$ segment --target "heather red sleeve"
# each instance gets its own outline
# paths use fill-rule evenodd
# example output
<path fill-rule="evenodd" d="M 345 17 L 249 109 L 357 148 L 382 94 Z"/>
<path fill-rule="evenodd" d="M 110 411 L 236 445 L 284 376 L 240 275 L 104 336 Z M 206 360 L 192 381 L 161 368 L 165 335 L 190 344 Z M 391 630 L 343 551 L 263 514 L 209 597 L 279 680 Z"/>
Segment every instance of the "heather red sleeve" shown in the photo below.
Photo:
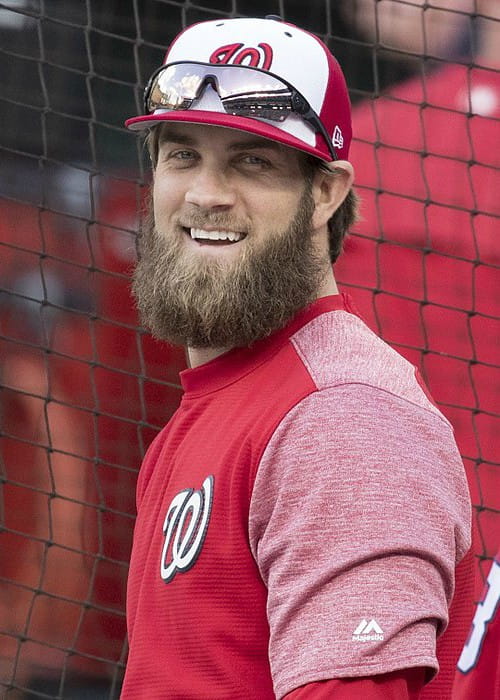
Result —
<path fill-rule="evenodd" d="M 445 629 L 454 588 L 455 567 L 470 545 L 470 506 L 463 467 L 448 423 L 431 407 L 424 409 L 407 400 L 373 387 L 353 384 L 323 389 L 306 398 L 285 417 L 266 448 L 255 482 L 250 513 L 250 541 L 261 575 L 268 589 L 269 657 L 277 697 L 285 697 L 292 689 L 323 680 L 375 676 L 409 668 L 427 667 L 429 675 L 437 673 L 436 638 Z"/>
<path fill-rule="evenodd" d="M 325 681 L 310 683 L 294 690 L 286 695 L 283 700 L 352 700 L 356 698 L 363 698 L 363 700 L 418 700 L 420 693 L 425 681 L 425 670 L 420 667 L 392 673 L 384 674 L 367 678 L 345 679 L 333 679 Z"/>

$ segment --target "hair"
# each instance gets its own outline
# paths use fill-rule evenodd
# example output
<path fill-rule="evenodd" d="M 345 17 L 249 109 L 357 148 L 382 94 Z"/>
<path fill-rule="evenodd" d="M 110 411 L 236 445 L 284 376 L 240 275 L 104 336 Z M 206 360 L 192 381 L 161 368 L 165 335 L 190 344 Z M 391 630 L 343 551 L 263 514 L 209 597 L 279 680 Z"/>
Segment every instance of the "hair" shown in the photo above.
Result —
<path fill-rule="evenodd" d="M 342 203 L 336 210 L 328 221 L 329 249 L 331 263 L 335 263 L 342 252 L 344 241 L 354 223 L 359 219 L 359 199 L 353 187 L 351 188 Z M 308 155 L 303 161 L 303 171 L 306 178 L 312 182 L 317 171 L 325 172 L 334 177 L 338 177 L 340 171 L 336 171 L 334 163 L 330 165 L 320 160 L 313 156 Z"/>
<path fill-rule="evenodd" d="M 342 253 L 344 241 L 354 223 L 358 220 L 359 199 L 353 187 L 351 188 L 343 202 L 334 213 L 328 222 L 329 246 L 330 259 L 333 264 Z M 301 165 L 306 181 L 312 182 L 317 171 L 326 172 L 333 177 L 338 176 L 334 165 L 330 166 L 312 155 L 306 155 L 301 161 Z M 153 169 L 155 169 L 158 161 L 160 129 L 156 126 L 146 131 L 145 144 L 148 150 Z"/>

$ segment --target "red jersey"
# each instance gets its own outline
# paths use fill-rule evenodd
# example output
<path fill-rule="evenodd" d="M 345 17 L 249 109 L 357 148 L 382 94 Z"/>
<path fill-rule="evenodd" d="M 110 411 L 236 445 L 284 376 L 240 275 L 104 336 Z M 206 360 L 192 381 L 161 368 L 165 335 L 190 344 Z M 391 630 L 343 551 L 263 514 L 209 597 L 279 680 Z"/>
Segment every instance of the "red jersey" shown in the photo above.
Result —
<path fill-rule="evenodd" d="M 453 693 L 453 700 L 468 700 L 472 698 L 498 700 L 500 696 L 500 551 L 491 566 L 483 598 L 477 607 L 468 639 L 459 660 Z"/>
<path fill-rule="evenodd" d="M 426 667 L 429 678 L 437 672 L 436 638 L 447 626 L 457 564 L 470 545 L 470 504 L 463 467 L 448 422 L 429 399 L 412 366 L 368 329 L 342 296 L 319 299 L 282 330 L 248 348 L 236 349 L 181 375 L 184 393 L 179 409 L 151 445 L 140 472 L 137 493 L 138 510 L 128 586 L 127 609 L 130 651 L 122 694 L 123 700 L 159 698 L 279 698 L 307 684 L 334 678 L 361 678 L 417 667 Z M 454 666 L 466 634 L 450 621 L 449 630 L 456 634 Z"/>

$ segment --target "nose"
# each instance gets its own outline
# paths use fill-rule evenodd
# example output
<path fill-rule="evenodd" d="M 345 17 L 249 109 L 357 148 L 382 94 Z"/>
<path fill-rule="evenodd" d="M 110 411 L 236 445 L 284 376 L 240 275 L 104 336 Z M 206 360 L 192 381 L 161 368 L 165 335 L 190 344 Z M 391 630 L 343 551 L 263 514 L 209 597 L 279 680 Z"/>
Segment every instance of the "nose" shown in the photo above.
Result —
<path fill-rule="evenodd" d="M 204 209 L 226 209 L 231 207 L 235 204 L 236 195 L 235 190 L 233 185 L 225 173 L 218 168 L 213 166 L 200 166 L 197 172 L 193 172 L 185 197 L 186 202 Z"/>

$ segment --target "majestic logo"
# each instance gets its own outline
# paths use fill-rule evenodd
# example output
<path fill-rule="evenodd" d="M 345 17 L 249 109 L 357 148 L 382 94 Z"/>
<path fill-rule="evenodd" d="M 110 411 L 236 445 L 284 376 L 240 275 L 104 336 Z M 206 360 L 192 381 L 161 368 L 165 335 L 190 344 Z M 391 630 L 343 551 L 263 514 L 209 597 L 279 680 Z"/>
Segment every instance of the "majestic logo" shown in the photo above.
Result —
<path fill-rule="evenodd" d="M 171 582 L 177 572 L 186 572 L 194 565 L 200 554 L 206 535 L 212 507 L 214 483 L 214 476 L 208 476 L 204 481 L 200 490 L 186 489 L 177 494 L 172 500 L 166 514 L 163 526 L 165 539 L 162 551 L 160 573 L 165 583 Z"/>
<path fill-rule="evenodd" d="M 271 66 L 273 58 L 273 54 L 271 46 L 265 43 L 259 43 L 257 48 L 253 47 L 248 47 L 241 43 L 235 43 L 220 47 L 214 51 L 210 57 L 209 62 L 213 64 L 222 64 L 241 65 L 248 66 L 265 70 L 269 70 Z"/>
<path fill-rule="evenodd" d="M 375 619 L 373 619 L 369 622 L 365 619 L 363 619 L 353 632 L 352 641 L 358 642 L 377 641 L 383 641 L 384 635 L 383 631 Z"/>
<path fill-rule="evenodd" d="M 483 601 L 477 606 L 474 618 L 472 624 L 472 630 L 468 639 L 464 647 L 458 662 L 458 669 L 465 674 L 475 667 L 479 658 L 482 647 L 489 623 L 493 620 L 496 612 L 500 605 L 500 562 L 494 561 L 487 579 L 488 589 Z"/>

